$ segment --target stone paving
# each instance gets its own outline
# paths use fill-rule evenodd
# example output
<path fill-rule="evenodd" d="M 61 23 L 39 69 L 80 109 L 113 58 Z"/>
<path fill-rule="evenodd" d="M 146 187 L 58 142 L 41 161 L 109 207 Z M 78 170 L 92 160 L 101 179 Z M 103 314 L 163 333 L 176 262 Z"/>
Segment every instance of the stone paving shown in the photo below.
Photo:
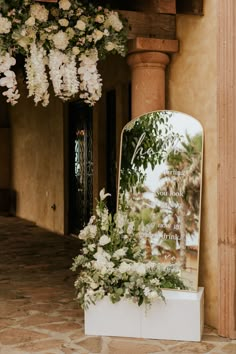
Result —
<path fill-rule="evenodd" d="M 85 336 L 83 326 L 83 312 L 74 299 L 74 274 L 69 270 L 73 257 L 78 254 L 79 242 L 76 238 L 57 235 L 36 226 L 32 223 L 18 218 L 0 216 L 0 354 L 27 354 L 31 353 L 46 354 L 68 354 L 72 353 L 81 354 L 150 354 L 183 353 L 187 354 L 196 353 L 209 353 L 213 354 L 236 353 L 236 341 L 218 337 L 213 329 L 205 327 L 203 339 L 201 343 L 172 341 L 139 339 L 111 337 Z"/>

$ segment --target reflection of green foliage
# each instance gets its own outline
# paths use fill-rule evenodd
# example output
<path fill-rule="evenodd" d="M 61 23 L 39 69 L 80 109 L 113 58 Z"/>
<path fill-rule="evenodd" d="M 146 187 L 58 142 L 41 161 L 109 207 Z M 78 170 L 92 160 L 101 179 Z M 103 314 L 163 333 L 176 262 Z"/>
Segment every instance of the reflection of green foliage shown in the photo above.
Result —
<path fill-rule="evenodd" d="M 148 224 L 152 222 L 152 214 L 153 212 L 151 208 L 145 208 L 141 209 L 141 210 L 139 214 L 140 219 L 144 224 L 144 225 Z"/>
<path fill-rule="evenodd" d="M 169 121 L 169 119 L 172 113 L 164 111 L 158 111 L 156 112 L 149 113 L 142 116 L 133 122 L 131 121 L 125 128 L 123 132 L 122 143 L 122 154 L 120 170 L 120 192 L 122 193 L 126 191 L 138 191 L 140 192 L 146 176 L 146 172 L 145 171 L 149 164 L 153 170 L 156 165 L 162 163 L 165 159 L 169 148 L 177 140 L 179 140 L 179 134 L 173 132 L 173 128 Z"/>
<path fill-rule="evenodd" d="M 200 198 L 201 170 L 202 134 L 197 134 L 192 138 L 186 133 L 186 142 L 182 142 L 182 147 L 176 152 L 175 150 L 168 155 L 167 162 L 168 170 L 162 174 L 161 178 L 165 181 L 156 193 L 156 198 L 161 202 L 168 203 L 169 207 L 168 209 L 162 211 L 162 217 L 165 222 L 165 233 L 170 234 L 175 233 L 180 236 L 180 257 L 181 267 L 185 269 L 186 263 L 186 234 L 190 235 L 199 230 L 198 229 Z M 179 205 L 179 208 L 171 207 L 171 203 L 169 203 L 170 195 L 171 192 L 180 192 L 184 195 L 180 196 L 171 197 L 171 200 Z M 181 225 L 178 231 L 173 228 L 177 224 Z M 167 192 L 166 195 L 164 193 L 160 196 L 160 192 Z"/>

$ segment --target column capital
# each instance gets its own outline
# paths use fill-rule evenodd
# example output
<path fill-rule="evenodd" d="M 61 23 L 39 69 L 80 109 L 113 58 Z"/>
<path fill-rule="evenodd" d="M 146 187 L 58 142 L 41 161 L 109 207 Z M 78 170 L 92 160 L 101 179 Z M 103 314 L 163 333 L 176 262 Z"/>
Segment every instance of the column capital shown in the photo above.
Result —
<path fill-rule="evenodd" d="M 137 67 L 154 67 L 158 66 L 163 68 L 164 69 L 169 63 L 169 57 L 167 54 L 160 52 L 153 51 L 150 51 L 146 52 L 133 52 L 127 55 L 127 61 L 128 65 L 132 68 Z"/>
<path fill-rule="evenodd" d="M 174 53 L 178 52 L 179 48 L 179 41 L 177 40 L 163 39 L 152 38 L 136 37 L 137 38 L 128 41 L 128 54 L 139 52 L 150 52 L 148 51 L 155 52 L 170 53 Z"/>

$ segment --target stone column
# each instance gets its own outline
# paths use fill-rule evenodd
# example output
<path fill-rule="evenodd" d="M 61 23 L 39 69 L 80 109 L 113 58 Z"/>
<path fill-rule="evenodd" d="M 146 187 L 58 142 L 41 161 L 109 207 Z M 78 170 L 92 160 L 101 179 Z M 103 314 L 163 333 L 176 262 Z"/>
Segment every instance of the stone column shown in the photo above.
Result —
<path fill-rule="evenodd" d="M 165 88 L 166 76 L 165 72 L 170 60 L 167 53 L 173 53 L 178 51 L 178 40 L 164 40 L 149 38 L 137 38 L 129 43 L 129 53 L 127 59 L 127 61 L 131 69 L 131 79 L 132 95 L 131 100 L 132 114 L 132 118 L 135 118 L 147 112 L 165 109 L 165 98 L 166 90 Z"/>

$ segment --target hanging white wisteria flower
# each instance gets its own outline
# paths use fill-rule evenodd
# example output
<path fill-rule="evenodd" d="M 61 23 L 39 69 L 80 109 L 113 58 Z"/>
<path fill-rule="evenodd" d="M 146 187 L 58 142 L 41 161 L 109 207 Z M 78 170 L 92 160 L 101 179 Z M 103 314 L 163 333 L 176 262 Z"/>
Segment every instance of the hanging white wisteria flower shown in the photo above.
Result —
<path fill-rule="evenodd" d="M 78 70 L 78 73 L 80 77 L 79 82 L 80 80 L 80 98 L 84 100 L 87 104 L 93 105 L 97 101 L 98 101 L 101 96 L 102 86 L 102 82 L 101 77 L 97 70 L 98 53 L 96 49 L 91 49 L 93 50 L 88 51 L 80 56 L 79 61 L 80 59 L 80 66 Z"/>
<path fill-rule="evenodd" d="M 102 92 L 102 80 L 97 68 L 98 61 L 110 53 L 115 53 L 124 56 L 126 52 L 127 30 L 127 23 L 117 12 L 98 6 L 84 0 L 61 0 L 56 3 L 39 3 L 34 0 L 11 0 L 7 1 L 0 1 L 0 54 L 2 58 L 7 54 L 14 59 L 17 54 L 22 54 L 27 57 L 25 65 L 27 77 L 27 85 L 29 92 L 29 96 L 33 96 L 35 103 L 41 102 L 45 107 L 49 102 L 47 71 L 52 82 L 55 95 L 63 100 L 67 100 L 74 96 L 92 106 L 100 99 Z M 8 73 L 1 82 L 1 86 L 6 86 L 10 91 L 4 95 L 8 96 L 8 102 L 15 104 L 19 98 L 17 88 L 16 77 L 12 74 Z"/>
<path fill-rule="evenodd" d="M 49 54 L 49 63 L 48 63 L 50 71 L 49 71 L 55 94 L 57 96 L 65 100 L 66 100 L 75 95 L 78 91 L 79 86 L 76 62 L 76 56 L 72 54 L 65 55 L 64 53 L 58 50 L 51 50 Z"/>
<path fill-rule="evenodd" d="M 42 48 L 38 48 L 34 42 L 30 48 L 30 55 L 26 59 L 25 65 L 27 80 L 27 86 L 29 93 L 28 97 L 34 96 L 34 100 L 35 104 L 42 102 L 42 106 L 47 106 L 49 102 L 49 96 L 48 89 L 49 85 L 48 81 L 45 67 L 46 61 L 46 51 Z"/>

